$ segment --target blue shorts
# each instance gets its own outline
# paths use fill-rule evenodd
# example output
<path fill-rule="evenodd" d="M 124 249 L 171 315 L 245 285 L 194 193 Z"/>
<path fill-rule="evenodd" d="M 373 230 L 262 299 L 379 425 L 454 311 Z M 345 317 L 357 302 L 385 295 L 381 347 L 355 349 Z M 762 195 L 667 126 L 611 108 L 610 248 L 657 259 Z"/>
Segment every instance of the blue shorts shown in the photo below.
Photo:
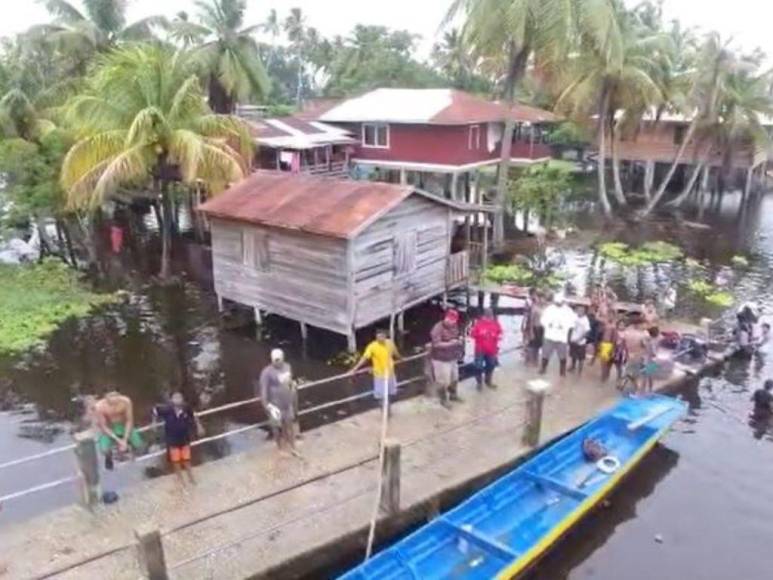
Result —
<path fill-rule="evenodd" d="M 498 365 L 498 358 L 496 355 L 476 354 L 475 359 L 475 367 L 478 372 L 492 372 Z"/>
<path fill-rule="evenodd" d="M 388 387 L 388 392 L 390 399 L 397 394 L 397 384 L 395 375 L 388 377 L 374 377 L 373 382 L 373 393 L 375 398 L 379 400 L 383 399 L 385 391 Z"/>

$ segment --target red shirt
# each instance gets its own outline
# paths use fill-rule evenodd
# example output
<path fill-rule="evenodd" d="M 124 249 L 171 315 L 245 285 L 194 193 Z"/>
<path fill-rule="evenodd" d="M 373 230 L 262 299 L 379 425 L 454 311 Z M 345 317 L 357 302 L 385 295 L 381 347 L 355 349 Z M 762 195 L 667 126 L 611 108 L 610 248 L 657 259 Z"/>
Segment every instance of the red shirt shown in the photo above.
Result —
<path fill-rule="evenodd" d="M 492 356 L 496 356 L 498 353 L 500 340 L 502 333 L 502 327 L 496 319 L 486 318 L 479 318 L 476 322 L 470 332 L 470 336 L 472 337 L 475 343 L 475 353 Z"/>

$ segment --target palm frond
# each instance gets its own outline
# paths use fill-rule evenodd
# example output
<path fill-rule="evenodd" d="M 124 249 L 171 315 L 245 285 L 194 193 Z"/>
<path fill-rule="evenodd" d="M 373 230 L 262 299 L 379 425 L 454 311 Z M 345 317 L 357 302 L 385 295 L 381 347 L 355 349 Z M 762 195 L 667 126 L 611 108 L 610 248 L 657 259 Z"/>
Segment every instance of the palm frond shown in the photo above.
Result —
<path fill-rule="evenodd" d="M 65 0 L 39 0 L 49 13 L 62 22 L 69 23 L 86 20 L 85 16 L 71 3 Z"/>

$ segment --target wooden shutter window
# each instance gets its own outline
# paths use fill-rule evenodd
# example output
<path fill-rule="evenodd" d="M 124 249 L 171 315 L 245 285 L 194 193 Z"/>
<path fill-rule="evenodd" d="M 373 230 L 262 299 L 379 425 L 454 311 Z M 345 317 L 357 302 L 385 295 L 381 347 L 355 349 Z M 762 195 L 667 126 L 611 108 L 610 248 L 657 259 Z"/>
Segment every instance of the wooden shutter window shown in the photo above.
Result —
<path fill-rule="evenodd" d="M 398 275 L 412 273 L 416 268 L 417 240 L 417 232 L 415 231 L 401 233 L 394 237 L 394 254 L 395 274 Z"/>

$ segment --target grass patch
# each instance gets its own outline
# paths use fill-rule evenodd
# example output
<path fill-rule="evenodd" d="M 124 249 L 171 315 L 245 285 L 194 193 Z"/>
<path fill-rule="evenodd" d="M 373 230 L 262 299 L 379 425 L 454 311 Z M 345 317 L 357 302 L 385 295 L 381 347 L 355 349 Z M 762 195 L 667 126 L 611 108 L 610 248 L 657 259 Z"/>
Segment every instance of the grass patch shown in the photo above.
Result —
<path fill-rule="evenodd" d="M 68 318 L 86 316 L 97 306 L 115 301 L 115 295 L 99 294 L 90 291 L 81 281 L 78 274 L 57 260 L 48 260 L 41 263 L 21 266 L 9 265 L 0 265 L 0 354 L 17 354 L 41 344 Z"/>

